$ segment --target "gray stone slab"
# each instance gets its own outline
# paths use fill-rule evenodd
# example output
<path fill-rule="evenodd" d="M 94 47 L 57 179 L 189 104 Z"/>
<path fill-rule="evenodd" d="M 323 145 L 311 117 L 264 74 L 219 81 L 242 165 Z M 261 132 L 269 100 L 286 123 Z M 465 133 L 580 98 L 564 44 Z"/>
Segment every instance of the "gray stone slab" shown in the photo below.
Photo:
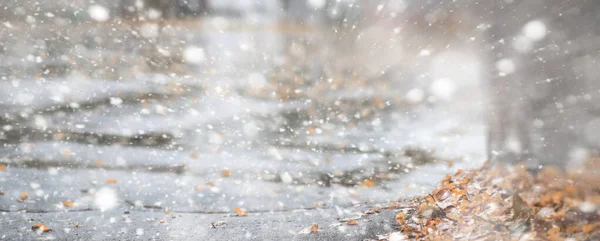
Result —
<path fill-rule="evenodd" d="M 376 235 L 389 232 L 396 228 L 394 218 L 398 211 L 392 210 L 382 210 L 381 212 L 360 217 L 360 212 L 370 209 L 365 206 L 345 208 L 335 208 L 257 213 L 251 213 L 243 218 L 231 213 L 202 214 L 198 213 L 182 213 L 144 212 L 134 211 L 128 212 L 118 211 L 102 212 L 94 211 L 72 212 L 28 213 L 13 212 L 0 214 L 1 231 L 0 239 L 9 240 L 356 240 L 375 239 Z M 39 234 L 33 231 L 31 227 L 37 223 L 42 223 L 53 230 L 50 232 Z M 349 225 L 339 220 L 346 218 L 357 218 L 357 225 Z M 315 233 L 305 232 L 314 224 L 319 225 L 319 231 Z"/>
<path fill-rule="evenodd" d="M 0 211 L 54 212 L 59 211 L 127 209 L 154 211 L 169 210 L 187 212 L 232 212 L 237 206 L 252 212 L 267 212 L 311 208 L 315 206 L 347 206 L 358 203 L 372 203 L 397 200 L 400 198 L 419 194 L 423 190 L 427 190 L 432 180 L 424 173 L 406 175 L 405 179 L 394 182 L 383 183 L 371 188 L 339 185 L 335 184 L 328 187 L 315 184 L 297 185 L 256 179 L 253 175 L 249 178 L 234 173 L 229 177 L 182 175 L 166 172 L 152 172 L 120 170 L 51 168 L 47 169 L 34 169 L 14 168 L 10 167 L 4 172 L 0 172 L 0 191 L 5 192 L 0 197 Z M 73 202 L 73 207 L 64 207 L 63 201 Z M 25 200 L 21 200 L 20 196 L 24 191 L 29 195 Z M 415 183 L 415 187 L 407 188 L 408 183 Z M 113 180 L 117 183 L 106 183 Z"/>

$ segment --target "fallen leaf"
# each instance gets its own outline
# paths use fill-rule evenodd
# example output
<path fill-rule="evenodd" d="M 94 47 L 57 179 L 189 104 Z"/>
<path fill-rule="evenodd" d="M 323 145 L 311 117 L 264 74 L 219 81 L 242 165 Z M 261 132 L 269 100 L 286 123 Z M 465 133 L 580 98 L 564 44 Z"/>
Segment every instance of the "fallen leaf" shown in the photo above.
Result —
<path fill-rule="evenodd" d="M 444 179 L 442 180 L 445 181 L 451 181 L 452 180 L 452 176 L 450 174 L 446 174 Z"/>
<path fill-rule="evenodd" d="M 298 234 L 308 235 L 309 234 L 318 232 L 318 224 L 315 224 L 309 227 L 304 228 L 298 231 Z"/>
<path fill-rule="evenodd" d="M 572 198 L 576 196 L 577 196 L 578 192 L 579 192 L 578 188 L 574 185 L 573 184 L 569 184 L 565 186 L 564 190 L 567 195 Z"/>
<path fill-rule="evenodd" d="M 315 207 L 322 207 L 327 205 L 326 203 L 321 201 L 322 202 L 314 202 L 313 205 Z"/>
<path fill-rule="evenodd" d="M 426 223 L 426 226 L 431 228 L 437 226 L 441 221 L 442 220 L 438 217 L 436 217 L 436 218 L 428 220 Z"/>
<path fill-rule="evenodd" d="M 359 187 L 364 187 L 371 188 L 375 187 L 375 182 L 369 179 L 365 179 L 362 184 L 359 185 Z"/>
<path fill-rule="evenodd" d="M 456 177 L 461 175 L 464 171 L 464 169 L 458 169 L 457 172 L 452 176 Z"/>
<path fill-rule="evenodd" d="M 351 220 L 346 223 L 349 225 L 357 225 L 358 224 L 356 220 Z"/>
<path fill-rule="evenodd" d="M 232 173 L 230 170 L 223 170 L 221 174 L 222 177 L 230 177 Z"/>
<path fill-rule="evenodd" d="M 316 128 L 312 126 L 308 126 L 310 127 L 307 127 L 306 134 L 314 134 L 316 132 Z"/>
<path fill-rule="evenodd" d="M 194 152 L 190 154 L 190 157 L 193 159 L 197 159 L 199 156 L 200 155 L 196 152 Z"/>
<path fill-rule="evenodd" d="M 166 223 L 167 221 L 163 219 L 158 222 L 160 223 Z"/>
<path fill-rule="evenodd" d="M 5 164 L 0 164 L 0 171 L 6 171 L 7 167 Z"/>
<path fill-rule="evenodd" d="M 436 204 L 436 200 L 431 196 L 426 196 L 425 199 L 428 203 L 432 204 Z"/>
<path fill-rule="evenodd" d="M 104 162 L 101 160 L 97 160 L 95 163 L 96 167 L 100 168 L 104 166 Z"/>
<path fill-rule="evenodd" d="M 248 213 L 240 208 L 235 208 L 234 210 L 236 214 L 238 214 L 240 216 L 248 216 Z"/>
<path fill-rule="evenodd" d="M 397 214 L 395 218 L 396 222 L 401 225 L 404 225 L 405 223 L 405 217 L 404 213 L 401 212 Z"/>
<path fill-rule="evenodd" d="M 566 230 L 566 231 L 567 234 L 571 234 L 582 231 L 582 228 L 578 226 L 568 226 Z"/>
<path fill-rule="evenodd" d="M 318 232 L 319 228 L 318 224 L 314 224 L 313 226 L 312 224 L 311 231 L 313 233 L 314 233 Z"/>
<path fill-rule="evenodd" d="M 380 213 L 380 210 L 376 209 L 371 209 L 373 210 L 369 210 L 365 212 L 365 214 L 369 214 Z"/>
<path fill-rule="evenodd" d="M 582 231 L 587 234 L 588 233 L 592 232 L 594 230 L 595 226 L 594 224 L 587 224 L 582 227 Z"/>
<path fill-rule="evenodd" d="M 40 233 L 49 232 L 53 230 L 41 223 L 37 223 L 32 226 L 32 230 L 38 232 L 36 233 Z"/>
<path fill-rule="evenodd" d="M 117 182 L 117 180 L 115 179 L 107 179 L 106 182 L 108 184 L 116 184 Z"/>
<path fill-rule="evenodd" d="M 552 241 L 559 241 L 560 239 L 560 228 L 558 227 L 553 227 L 547 231 L 548 238 Z"/>
<path fill-rule="evenodd" d="M 372 99 L 374 106 L 378 109 L 383 109 L 385 106 L 385 101 L 384 101 L 381 99 L 377 97 L 376 97 Z"/>
<path fill-rule="evenodd" d="M 19 197 L 21 201 L 25 201 L 28 197 L 28 193 L 26 192 L 22 192 Z"/>
<path fill-rule="evenodd" d="M 63 201 L 62 203 L 64 207 L 70 207 L 68 208 L 73 207 L 73 203 L 68 201 Z"/>
<path fill-rule="evenodd" d="M 452 190 L 452 192 L 454 195 L 463 196 L 461 195 L 466 195 L 467 191 L 466 193 L 466 190 L 458 188 L 456 188 Z"/>
<path fill-rule="evenodd" d="M 513 197 L 513 207 L 512 205 L 513 213 L 513 220 L 517 220 L 519 218 L 526 218 L 531 216 L 532 215 L 532 211 L 531 209 L 526 202 L 522 199 L 518 193 L 515 193 Z"/>
<path fill-rule="evenodd" d="M 6 194 L 4 192 L 0 191 L 0 196 Z"/>

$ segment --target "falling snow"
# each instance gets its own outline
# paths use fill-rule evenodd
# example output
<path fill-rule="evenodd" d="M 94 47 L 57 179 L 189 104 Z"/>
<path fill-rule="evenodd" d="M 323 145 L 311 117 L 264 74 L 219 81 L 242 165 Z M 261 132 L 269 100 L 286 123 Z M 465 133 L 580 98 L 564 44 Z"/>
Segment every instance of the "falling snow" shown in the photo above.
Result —
<path fill-rule="evenodd" d="M 592 180 L 600 150 L 600 105 L 598 19 L 600 4 L 595 1 L 527 0 L 486 1 L 350 0 L 194 0 L 178 1 L 152 0 L 4 1 L 0 5 L 0 222 L 0 239 L 15 240 L 128 239 L 184 240 L 201 238 L 229 240 L 264 239 L 403 240 L 411 234 L 427 235 L 449 227 L 444 216 L 420 221 L 397 216 L 409 201 L 420 203 L 438 187 L 446 174 L 477 169 L 485 164 L 507 169 L 508 176 L 561 172 Z M 584 186 L 575 178 L 565 179 L 563 194 L 549 194 L 544 206 L 532 206 L 531 219 L 562 217 L 557 201 L 579 211 L 563 215 L 581 224 L 577 230 L 566 230 L 567 226 L 544 226 L 544 235 L 564 238 L 571 231 L 595 241 L 599 225 L 586 220 L 597 220 L 600 203 L 595 182 Z M 496 214 L 484 218 L 494 223 L 520 186 L 506 183 L 507 175 L 491 174 L 489 183 L 474 182 L 470 193 L 449 184 L 441 197 L 463 197 L 454 203 L 483 198 L 487 204 L 464 210 Z M 530 191 L 551 190 L 548 180 L 526 179 L 537 186 Z M 518 237 L 535 237 L 541 230 L 516 230 L 509 234 Z M 484 229 L 495 235 L 504 224 Z M 580 193 L 575 187 L 587 190 L 585 198 L 574 199 Z M 440 210 L 428 208 L 425 214 L 441 215 Z M 442 213 L 457 213 L 450 206 L 443 206 Z"/>

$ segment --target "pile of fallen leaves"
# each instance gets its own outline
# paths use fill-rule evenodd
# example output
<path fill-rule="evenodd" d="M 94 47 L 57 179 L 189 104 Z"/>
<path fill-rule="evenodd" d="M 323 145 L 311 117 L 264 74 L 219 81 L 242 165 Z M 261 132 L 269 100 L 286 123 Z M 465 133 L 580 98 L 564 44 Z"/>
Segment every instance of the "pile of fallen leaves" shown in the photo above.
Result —
<path fill-rule="evenodd" d="M 446 176 L 439 187 L 426 196 L 412 200 L 409 208 L 404 209 L 395 217 L 400 231 L 379 237 L 383 240 L 401 240 L 405 239 L 424 240 L 558 240 L 600 240 L 600 169 L 600 158 L 594 158 L 589 160 L 581 170 L 566 173 L 551 167 L 544 167 L 535 174 L 527 171 L 522 167 L 484 167 L 478 170 L 466 171 L 459 170 L 456 174 Z"/>

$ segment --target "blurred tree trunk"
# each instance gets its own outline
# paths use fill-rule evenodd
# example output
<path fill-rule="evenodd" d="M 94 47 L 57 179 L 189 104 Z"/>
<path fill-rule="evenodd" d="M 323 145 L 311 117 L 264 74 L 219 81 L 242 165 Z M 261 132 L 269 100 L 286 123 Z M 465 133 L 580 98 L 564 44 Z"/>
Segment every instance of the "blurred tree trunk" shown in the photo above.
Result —
<path fill-rule="evenodd" d="M 493 69 L 489 81 L 491 104 L 489 115 L 489 157 L 492 161 L 513 163 L 525 162 L 529 168 L 550 164 L 565 167 L 570 164 L 578 165 L 588 155 L 597 155 L 600 144 L 600 53 L 600 1 L 592 0 L 526 0 L 513 2 L 489 0 L 484 3 L 480 3 L 475 12 L 480 14 L 492 24 L 488 32 L 488 45 L 490 53 L 490 64 Z"/>

